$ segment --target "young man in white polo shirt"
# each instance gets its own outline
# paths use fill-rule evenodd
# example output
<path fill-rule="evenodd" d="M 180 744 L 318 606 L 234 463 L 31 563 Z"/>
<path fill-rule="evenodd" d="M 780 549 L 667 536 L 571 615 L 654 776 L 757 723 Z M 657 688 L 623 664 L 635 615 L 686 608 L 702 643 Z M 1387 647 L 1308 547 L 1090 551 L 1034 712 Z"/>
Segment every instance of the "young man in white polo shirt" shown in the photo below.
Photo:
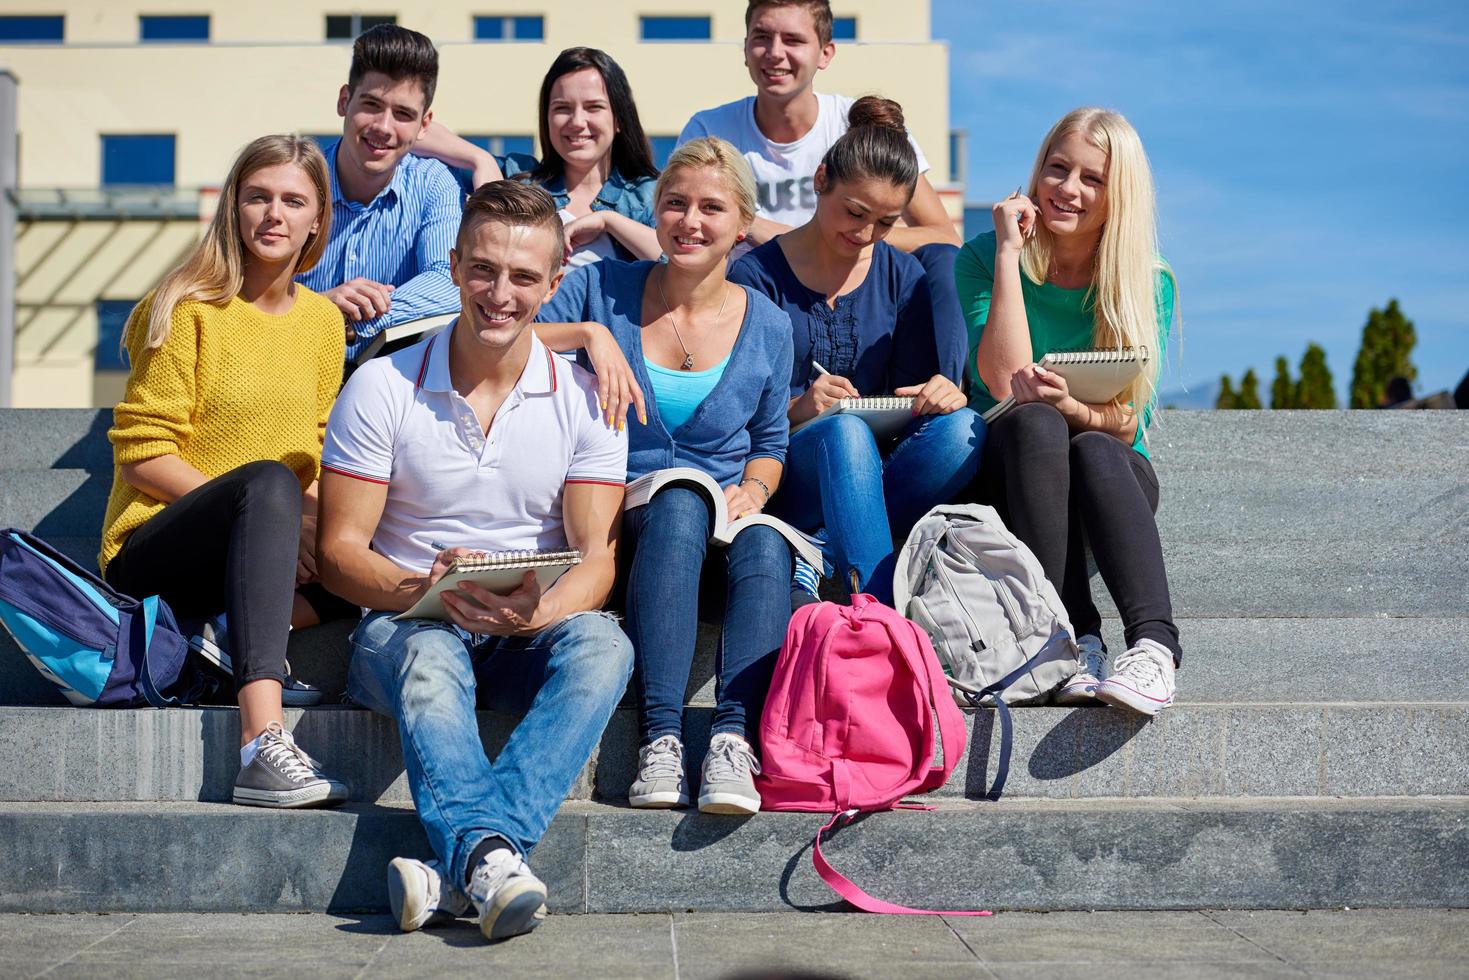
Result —
<path fill-rule="evenodd" d="M 601 607 L 614 583 L 616 535 L 626 472 L 626 437 L 601 417 L 595 378 L 546 349 L 528 326 L 559 283 L 563 244 L 562 224 L 551 197 L 535 186 L 503 180 L 483 186 L 468 200 L 450 265 L 464 311 L 448 330 L 418 345 L 370 362 L 352 376 L 332 411 L 323 452 L 318 555 L 324 581 L 338 594 L 371 610 L 354 633 L 349 692 L 355 700 L 398 721 L 410 790 L 438 862 L 398 858 L 389 867 L 389 894 L 401 928 L 410 930 L 475 906 L 485 938 L 496 940 L 531 930 L 543 918 L 546 888 L 524 863 L 596 745 L 632 673 L 631 643 Z M 543 594 L 532 572 L 507 596 L 464 583 L 443 599 L 453 621 L 391 618 L 411 606 L 463 551 L 578 548 L 584 557 Z M 475 707 L 528 712 L 492 764 L 479 741 Z"/>

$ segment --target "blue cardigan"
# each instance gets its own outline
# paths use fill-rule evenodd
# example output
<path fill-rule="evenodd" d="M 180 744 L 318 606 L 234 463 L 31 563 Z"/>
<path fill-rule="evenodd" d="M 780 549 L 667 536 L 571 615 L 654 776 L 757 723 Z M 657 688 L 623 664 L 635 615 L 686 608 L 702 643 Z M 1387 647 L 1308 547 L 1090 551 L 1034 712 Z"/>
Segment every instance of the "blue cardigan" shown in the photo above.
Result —
<path fill-rule="evenodd" d="M 752 250 L 733 265 L 728 278 L 767 295 L 789 315 L 793 330 L 794 354 L 789 396 L 793 398 L 805 392 L 816 375 L 813 360 L 833 374 L 848 378 L 863 396 L 889 395 L 895 388 L 925 382 L 938 373 L 961 385 L 969 340 L 959 327 L 936 326 L 923 265 L 912 256 L 880 241 L 875 246 L 866 278 L 853 290 L 839 297 L 832 308 L 823 296 L 798 280 L 776 238 Z"/>
<path fill-rule="evenodd" d="M 607 260 L 578 268 L 566 274 L 555 296 L 540 309 L 537 319 L 542 322 L 598 322 L 608 327 L 623 350 L 647 402 L 648 425 L 642 425 L 629 413 L 628 479 L 632 480 L 663 467 L 688 466 L 705 471 L 724 487 L 738 481 L 748 460 L 765 456 L 784 463 L 788 441 L 787 388 L 793 364 L 790 317 L 762 295 L 747 288 L 746 313 L 723 376 L 685 422 L 670 433 L 659 414 L 645 365 L 641 339 L 642 299 L 648 276 L 656 262 Z M 583 351 L 578 362 L 591 369 Z"/>

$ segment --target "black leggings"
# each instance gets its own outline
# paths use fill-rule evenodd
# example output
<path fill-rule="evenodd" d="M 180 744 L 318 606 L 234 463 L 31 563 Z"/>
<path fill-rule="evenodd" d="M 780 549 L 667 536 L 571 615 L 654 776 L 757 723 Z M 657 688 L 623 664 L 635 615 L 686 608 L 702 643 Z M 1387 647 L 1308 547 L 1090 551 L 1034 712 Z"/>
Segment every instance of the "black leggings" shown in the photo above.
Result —
<path fill-rule="evenodd" d="M 1178 632 L 1173 617 L 1160 540 L 1155 520 L 1159 489 L 1156 474 L 1148 459 L 1115 437 L 1095 431 L 1072 435 L 1059 411 L 1044 403 L 1019 404 L 991 424 L 976 484 L 978 499 L 995 506 L 1010 529 L 1032 549 L 1051 582 L 1060 584 L 1060 594 L 1078 636 L 1100 635 L 1101 615 L 1092 599 L 1084 547 L 1089 542 L 1096 565 L 1119 610 L 1129 648 L 1145 637 L 1161 644 L 1182 660 Z"/>
<path fill-rule="evenodd" d="M 225 612 L 229 628 L 231 657 L 237 687 L 262 679 L 283 680 L 288 634 L 291 620 L 301 519 L 301 485 L 296 475 L 279 461 L 259 461 L 245 464 L 193 490 L 167 506 L 128 536 L 119 552 L 108 564 L 105 580 L 122 592 L 136 596 L 159 594 L 181 619 L 205 619 Z"/>

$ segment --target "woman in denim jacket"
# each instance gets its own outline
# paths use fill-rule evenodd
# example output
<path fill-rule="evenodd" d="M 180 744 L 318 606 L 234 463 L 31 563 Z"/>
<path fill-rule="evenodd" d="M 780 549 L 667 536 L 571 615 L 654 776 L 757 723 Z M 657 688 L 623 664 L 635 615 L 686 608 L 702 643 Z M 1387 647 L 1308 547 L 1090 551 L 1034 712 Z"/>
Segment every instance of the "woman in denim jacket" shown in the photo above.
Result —
<path fill-rule="evenodd" d="M 763 510 L 782 475 L 788 437 L 786 404 L 792 357 L 790 318 L 762 294 L 726 281 L 727 255 L 755 218 L 755 184 L 747 163 L 728 142 L 702 137 L 676 149 L 658 182 L 656 229 L 667 263 L 606 261 L 568 273 L 540 313 L 539 335 L 554 350 L 580 349 L 596 371 L 610 422 L 623 426 L 631 395 L 628 479 L 671 467 L 693 467 L 710 476 L 722 488 L 730 519 Z M 628 801 L 635 807 L 684 807 L 691 799 L 683 762 L 682 709 L 697 638 L 701 585 L 724 621 L 717 666 L 718 692 L 697 804 L 703 812 L 754 813 L 761 802 L 751 777 L 759 771 L 754 736 L 789 616 L 790 545 L 768 526 L 747 526 L 727 548 L 709 545 L 712 508 L 701 491 L 673 484 L 625 515 L 619 555 L 629 637 L 633 638 L 643 746 Z"/>
<path fill-rule="evenodd" d="M 657 173 L 625 72 L 606 54 L 594 48 L 574 47 L 561 51 L 544 77 L 539 96 L 539 142 L 543 158 L 513 152 L 500 157 L 457 136 L 438 123 L 432 123 L 413 152 L 434 157 L 457 169 L 467 194 L 482 184 L 506 177 L 539 184 L 553 196 L 567 225 L 568 265 L 573 267 L 607 258 L 628 260 L 658 258 L 660 251 L 654 231 L 653 196 Z"/>

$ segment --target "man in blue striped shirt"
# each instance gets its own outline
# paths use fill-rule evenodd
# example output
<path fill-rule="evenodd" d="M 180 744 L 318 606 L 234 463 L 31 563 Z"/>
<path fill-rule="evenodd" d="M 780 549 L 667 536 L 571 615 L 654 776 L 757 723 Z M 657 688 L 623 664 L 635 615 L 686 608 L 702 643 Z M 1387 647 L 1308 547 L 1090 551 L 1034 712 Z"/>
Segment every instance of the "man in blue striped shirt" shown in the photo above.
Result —
<path fill-rule="evenodd" d="M 348 82 L 340 90 L 337 111 L 345 119 L 342 139 L 323 148 L 330 165 L 332 204 L 330 238 L 319 263 L 297 280 L 334 301 L 347 319 L 347 359 L 350 364 L 377 334 L 390 326 L 459 310 L 459 292 L 450 278 L 449 258 L 462 213 L 462 196 L 456 180 L 442 163 L 408 154 L 431 119 L 431 105 L 437 78 L 437 53 L 427 36 L 395 25 L 381 25 L 361 34 L 355 41 Z"/>

